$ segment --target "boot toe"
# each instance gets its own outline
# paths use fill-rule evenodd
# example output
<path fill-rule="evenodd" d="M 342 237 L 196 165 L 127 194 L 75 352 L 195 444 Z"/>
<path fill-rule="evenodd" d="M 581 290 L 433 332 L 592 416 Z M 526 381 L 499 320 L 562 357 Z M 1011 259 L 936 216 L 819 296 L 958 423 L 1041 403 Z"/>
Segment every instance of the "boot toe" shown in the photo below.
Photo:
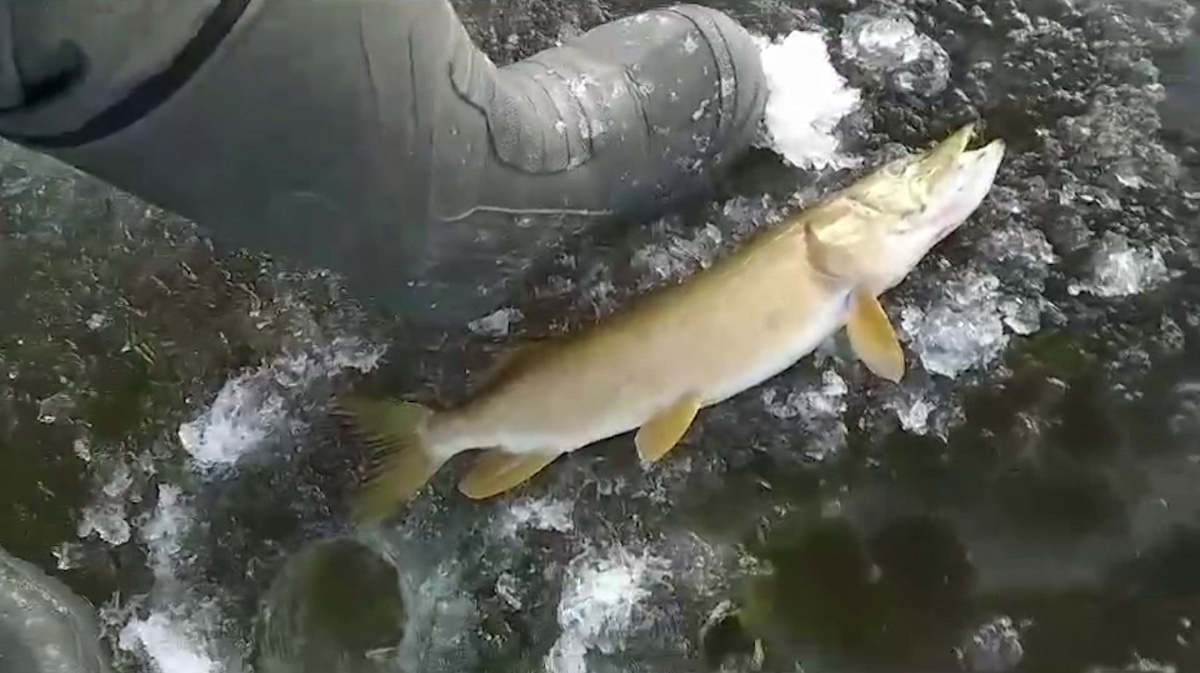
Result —
<path fill-rule="evenodd" d="M 560 46 L 503 68 L 493 84 L 471 86 L 471 77 L 461 76 L 463 94 L 486 112 L 492 148 L 500 167 L 545 178 L 522 189 L 509 180 L 487 180 L 483 203 L 511 203 L 510 210 L 584 210 L 625 213 L 659 209 L 708 187 L 714 172 L 744 152 L 755 139 L 768 93 L 759 48 L 752 36 L 732 18 L 715 9 L 685 4 L 649 11 L 604 24 Z"/>
<path fill-rule="evenodd" d="M 766 81 L 758 45 L 747 30 L 725 13 L 709 7 L 684 4 L 666 10 L 687 18 L 695 27 L 707 56 L 695 59 L 693 67 L 699 70 L 698 77 L 707 79 L 709 62 L 715 68 L 717 79 L 712 87 L 715 91 L 717 104 L 704 113 L 712 115 L 715 126 L 713 137 L 714 158 L 717 163 L 739 154 L 753 142 L 764 113 L 767 96 Z M 684 38 L 685 50 L 689 45 L 690 34 Z"/>

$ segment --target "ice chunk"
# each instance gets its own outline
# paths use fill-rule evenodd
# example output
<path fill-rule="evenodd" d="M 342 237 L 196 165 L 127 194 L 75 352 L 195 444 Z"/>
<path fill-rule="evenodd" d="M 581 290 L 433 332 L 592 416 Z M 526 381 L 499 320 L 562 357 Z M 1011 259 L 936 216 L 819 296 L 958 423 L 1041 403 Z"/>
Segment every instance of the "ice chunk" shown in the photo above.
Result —
<path fill-rule="evenodd" d="M 94 532 L 105 542 L 114 546 L 121 546 L 130 540 L 132 531 L 127 519 L 125 495 L 133 483 L 133 475 L 128 465 L 120 461 L 115 465 L 108 478 L 99 490 L 97 500 L 84 509 L 81 519 L 77 527 L 77 533 L 81 538 L 85 538 Z"/>
<path fill-rule="evenodd" d="M 476 334 L 494 337 L 506 336 L 514 325 L 524 319 L 523 313 L 515 308 L 507 307 L 499 309 L 488 315 L 468 323 L 468 329 Z"/>
<path fill-rule="evenodd" d="M 723 234 L 719 228 L 710 223 L 689 236 L 679 236 L 669 233 L 671 229 L 669 223 L 659 221 L 656 226 L 667 232 L 667 241 L 660 243 L 652 244 L 635 252 L 631 259 L 631 265 L 647 273 L 650 279 L 648 284 L 655 285 L 661 280 L 685 277 L 698 270 L 710 266 L 718 253 L 723 239 Z"/>
<path fill-rule="evenodd" d="M 896 91 L 932 97 L 944 91 L 950 79 L 950 58 L 942 46 L 929 37 L 918 33 L 914 25 L 904 17 L 878 16 L 868 12 L 856 12 L 845 17 L 841 37 L 841 49 L 845 58 L 856 63 L 864 72 L 884 81 Z"/>
<path fill-rule="evenodd" d="M 925 312 L 911 305 L 901 310 L 901 326 L 910 338 L 912 347 L 927 371 L 952 378 L 973 367 L 984 367 L 1003 352 L 1009 338 L 1005 330 L 1005 315 L 999 291 L 999 280 L 993 275 L 971 269 L 962 279 L 944 285 L 941 300 Z"/>
<path fill-rule="evenodd" d="M 95 312 L 89 316 L 86 322 L 88 328 L 93 331 L 97 331 L 103 328 L 109 324 L 110 320 L 109 316 L 100 312 Z"/>
<path fill-rule="evenodd" d="M 125 508 L 122 502 L 114 500 L 105 500 L 88 506 L 84 511 L 82 518 L 77 528 L 77 534 L 81 537 L 86 537 L 94 532 L 103 540 L 111 545 L 116 546 L 122 545 L 129 541 L 131 534 L 131 529 L 127 520 Z"/>
<path fill-rule="evenodd" d="M 812 433 L 814 440 L 806 445 L 805 452 L 809 457 L 820 460 L 841 449 L 845 442 L 847 431 L 841 417 L 847 409 L 846 396 L 849 390 L 845 380 L 831 368 L 823 373 L 820 384 L 810 388 L 791 391 L 781 401 L 779 392 L 772 388 L 765 388 L 761 395 L 764 406 L 771 415 L 780 419 L 801 418 Z"/>
<path fill-rule="evenodd" d="M 1008 673 L 1016 670 L 1024 655 L 1023 647 L 1020 641 L 1020 633 L 1008 616 L 1001 616 L 981 626 L 958 650 L 959 658 L 966 670 L 975 673 Z"/>
<path fill-rule="evenodd" d="M 618 650 L 628 633 L 639 626 L 639 621 L 645 618 L 638 606 L 649 598 L 651 587 L 665 578 L 664 561 L 647 553 L 635 554 L 621 547 L 617 547 L 604 554 L 589 550 L 572 561 L 558 608 L 558 622 L 562 632 L 545 658 L 545 672 L 550 673 L 588 673 L 587 655 L 592 649 L 610 655 Z"/>
<path fill-rule="evenodd" d="M 936 407 L 925 397 L 920 395 L 913 395 L 901 401 L 895 401 L 890 406 L 895 411 L 902 428 L 910 433 L 922 435 L 928 433 L 930 417 Z"/>
<path fill-rule="evenodd" d="M 1133 295 L 1153 289 L 1169 279 L 1170 275 L 1160 251 L 1152 246 L 1144 250 L 1134 248 L 1124 236 L 1111 232 L 1105 235 L 1093 256 L 1093 278 L 1086 283 L 1073 283 L 1068 290 L 1074 295 L 1086 292 L 1102 297 L 1119 297 Z"/>
<path fill-rule="evenodd" d="M 572 517 L 574 505 L 571 501 L 552 499 L 530 499 L 515 502 L 506 513 L 501 516 L 500 527 L 503 533 L 512 536 L 522 529 L 529 528 L 548 531 L 568 532 L 573 530 L 574 522 Z"/>
<path fill-rule="evenodd" d="M 40 401 L 38 420 L 45 424 L 53 424 L 63 421 L 68 420 L 75 407 L 75 403 L 70 393 L 66 392 L 59 392 Z"/>
<path fill-rule="evenodd" d="M 858 162 L 840 153 L 840 141 L 834 130 L 845 116 L 858 109 L 861 100 L 858 90 L 848 86 L 845 80 L 832 66 L 824 40 L 819 33 L 794 31 L 777 43 L 767 43 L 762 50 L 762 61 L 769 92 L 765 110 L 765 121 L 772 148 L 794 166 L 810 169 L 853 167 Z"/>
<path fill-rule="evenodd" d="M 110 670 L 99 647 L 99 633 L 91 605 L 75 595 L 62 583 L 47 575 L 34 565 L 14 557 L 0 548 L 0 670 L 26 673 L 106 673 Z"/>
<path fill-rule="evenodd" d="M 119 644 L 125 650 L 143 652 L 154 665 L 157 673 L 222 673 L 218 663 L 201 650 L 201 640 L 190 634 L 188 628 L 164 613 L 153 613 L 145 619 L 131 621 L 120 631 Z"/>

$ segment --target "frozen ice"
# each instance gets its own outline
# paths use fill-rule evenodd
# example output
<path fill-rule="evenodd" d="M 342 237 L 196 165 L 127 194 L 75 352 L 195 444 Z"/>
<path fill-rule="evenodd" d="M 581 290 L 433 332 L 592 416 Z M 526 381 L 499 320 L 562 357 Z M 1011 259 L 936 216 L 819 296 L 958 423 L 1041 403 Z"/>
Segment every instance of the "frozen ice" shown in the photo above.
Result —
<path fill-rule="evenodd" d="M 547 531 L 568 532 L 574 529 L 573 514 L 574 505 L 572 501 L 547 498 L 543 499 L 534 499 L 530 498 L 515 502 L 501 518 L 500 523 L 503 533 L 511 536 L 524 529 L 533 529 Z"/>
<path fill-rule="evenodd" d="M 207 606 L 184 605 L 176 598 L 181 588 L 180 570 L 189 564 L 190 554 L 184 552 L 184 538 L 193 524 L 193 514 L 181 488 L 165 482 L 158 487 L 158 498 L 154 512 L 140 527 L 139 535 L 149 552 L 149 564 L 156 580 L 150 598 L 157 598 L 156 605 L 144 616 L 131 617 L 120 630 L 117 644 L 123 650 L 140 655 L 154 673 L 225 673 L 226 669 L 207 652 L 209 636 L 204 627 L 206 614 L 214 610 Z M 178 612 L 187 609 L 190 618 L 184 619 Z"/>
<path fill-rule="evenodd" d="M 1147 249 L 1139 249 L 1132 246 L 1127 238 L 1114 232 L 1108 232 L 1093 254 L 1093 276 L 1088 282 L 1071 284 L 1070 293 L 1075 294 L 1086 292 L 1102 297 L 1122 297 L 1150 291 L 1170 279 L 1170 274 L 1159 250 L 1152 246 Z"/>
<path fill-rule="evenodd" d="M 723 238 L 722 230 L 710 223 L 689 235 L 676 235 L 670 232 L 675 230 L 667 220 L 661 220 L 653 225 L 668 236 L 665 242 L 651 245 L 638 249 L 632 256 L 631 265 L 647 275 L 647 285 L 653 285 L 662 280 L 683 278 L 694 272 L 711 265 L 720 249 Z"/>
<path fill-rule="evenodd" d="M 772 148 L 793 166 L 809 169 L 842 168 L 857 165 L 857 161 L 842 154 L 836 129 L 841 120 L 860 106 L 860 95 L 832 66 L 823 37 L 820 33 L 794 31 L 778 42 L 766 44 L 762 50 L 762 62 L 769 92 L 765 110 L 765 121 Z"/>
<path fill-rule="evenodd" d="M 131 534 L 131 529 L 127 520 L 124 506 L 121 501 L 113 500 L 106 500 L 88 506 L 84 511 L 77 532 L 80 537 L 86 537 L 94 532 L 107 543 L 114 546 L 122 545 L 129 541 Z"/>
<path fill-rule="evenodd" d="M 980 626 L 959 649 L 959 657 L 966 669 L 972 673 L 1009 673 L 1016 670 L 1024 655 L 1020 631 L 1008 616 L 1000 616 Z"/>
<path fill-rule="evenodd" d="M 608 654 L 618 651 L 629 633 L 640 626 L 645 618 L 640 605 L 651 597 L 651 588 L 665 579 L 665 563 L 647 552 L 635 553 L 622 547 L 616 547 L 603 552 L 589 550 L 572 561 L 558 608 L 558 624 L 562 632 L 545 658 L 545 673 L 588 673 L 587 654 L 593 650 Z"/>
<path fill-rule="evenodd" d="M 94 533 L 102 540 L 111 546 L 121 546 L 130 540 L 132 532 L 126 508 L 125 496 L 133 482 L 133 475 L 128 465 L 122 461 L 114 465 L 107 479 L 100 488 L 95 501 L 84 509 L 77 527 L 77 534 L 83 539 Z"/>
<path fill-rule="evenodd" d="M 72 393 L 63 391 L 43 399 L 39 406 L 39 421 L 46 424 L 53 424 L 67 420 L 74 409 L 75 404 Z"/>
<path fill-rule="evenodd" d="M 988 228 L 963 232 L 884 303 L 897 312 L 907 351 L 921 366 L 899 386 L 874 386 L 854 396 L 828 362 L 808 363 L 779 383 L 707 415 L 698 448 L 655 474 L 687 464 L 685 485 L 743 478 L 731 461 L 750 431 L 786 437 L 799 451 L 879 431 L 939 435 L 960 409 L 968 370 L 991 385 L 1006 375 L 996 361 L 1014 335 L 1032 334 L 1051 321 L 1070 337 L 1088 333 L 1098 319 L 1120 326 L 1127 288 L 1150 288 L 1193 218 L 1171 201 L 1170 187 L 1184 172 L 1162 144 L 1155 108 L 1162 96 L 1157 73 L 1142 44 L 1171 49 L 1187 34 L 1185 22 L 1169 18 L 1181 1 L 1094 0 L 1086 3 L 924 3 L 920 20 L 914 2 L 874 3 L 856 28 L 838 15 L 865 3 L 752 3 L 730 11 L 763 27 L 796 32 L 764 48 L 763 62 L 772 80 L 767 123 L 772 145 L 792 165 L 817 171 L 854 165 L 849 148 L 874 162 L 892 149 L 932 141 L 944 124 L 984 113 L 987 133 L 1011 140 L 1012 152 L 981 216 Z M 443 653 L 470 650 L 503 658 L 532 641 L 520 654 L 538 659 L 523 670 L 672 670 L 689 641 L 699 617 L 726 594 L 665 609 L 657 587 L 661 564 L 644 567 L 643 535 L 688 535 L 687 529 L 662 531 L 657 520 L 682 489 L 652 501 L 644 474 L 583 451 L 546 484 L 552 496 L 478 505 L 451 498 L 428 498 L 394 537 L 436 533 L 438 550 L 403 567 L 417 587 L 405 586 L 414 625 L 405 653 L 423 652 L 424 671 L 472 670 L 445 664 Z M 246 525 L 211 537 L 227 504 L 203 467 L 230 463 L 298 428 L 309 376 L 324 377 L 322 358 L 308 353 L 309 335 L 298 335 L 282 350 L 290 354 L 215 383 L 211 399 L 193 405 L 180 438 L 197 472 L 168 485 L 173 469 L 148 484 L 158 490 L 158 508 L 147 515 L 127 501 L 125 520 L 147 552 L 156 583 L 135 616 L 112 620 L 137 655 L 138 673 L 248 670 L 228 661 L 221 645 L 253 647 L 253 629 L 239 613 L 216 629 L 195 618 L 198 594 L 213 593 L 235 605 L 251 603 L 261 578 L 228 581 L 228 571 L 268 574 L 275 554 L 288 552 L 296 538 L 260 540 L 262 520 L 295 521 L 307 536 L 325 533 L 327 518 L 302 509 L 259 510 L 231 517 Z M 546 284 L 547 291 L 609 308 L 643 281 L 662 281 L 700 268 L 746 233 L 795 209 L 832 171 L 812 179 L 769 169 L 763 184 L 736 185 L 737 196 L 710 209 L 714 229 L 670 222 L 630 247 L 614 244 L 607 267 L 581 237 L 577 263 Z M 998 620 L 963 635 L 961 651 L 977 670 L 1001 670 L 1021 652 L 1010 625 Z M 1132 283 L 1119 253 L 1084 269 L 1057 268 L 1102 247 L 1110 230 L 1124 239 L 1139 274 Z M 1118 290 L 1096 320 L 1056 282 L 1073 276 L 1086 293 Z M 495 34 L 509 56 L 545 46 L 533 28 Z M 89 314 L 101 305 L 115 324 L 122 320 L 119 307 L 82 301 L 65 323 L 91 339 Z M 689 590 L 677 576 L 700 566 L 696 554 L 676 556 L 656 546 L 653 557 L 671 559 L 673 595 Z M 486 335 L 505 336 L 521 317 L 506 308 L 471 324 Z M 281 490 L 311 465 L 287 454 L 269 484 Z M 842 43 L 839 64 L 864 91 L 863 97 L 829 65 L 828 38 Z M 88 450 L 85 437 L 78 453 L 93 471 L 106 467 L 103 446 Z M 593 484 L 628 483 L 618 496 L 590 499 Z M 232 490 L 262 465 L 254 464 L 239 474 L 212 475 Z M 452 355 L 429 370 L 433 390 L 445 383 L 438 368 L 456 366 Z M 495 538 L 489 553 L 471 557 L 476 534 Z M 518 2 L 504 12 L 530 13 L 557 3 Z M 144 573 L 121 574 L 121 590 L 140 590 Z M 1129 326 L 1130 339 L 1143 339 L 1160 319 Z M 443 562 L 471 580 L 434 578 Z M 96 486 L 98 499 L 123 490 L 115 479 Z M 953 84 L 942 81 L 949 71 L 940 45 L 955 54 Z M 1163 318 L 1163 334 L 1178 343 L 1180 329 Z M 63 546 L 59 563 L 74 564 L 77 547 Z M 27 189 L 20 176 L 5 180 L 4 189 Z M 147 486 L 140 473 L 121 498 Z M 206 546 L 215 539 L 236 543 L 215 552 Z M 613 650 L 617 665 L 603 669 L 604 651 Z M 50 413 L 56 423 L 77 420 L 72 413 Z M 488 629 L 470 620 L 490 610 Z M 714 584 L 731 578 L 714 563 Z M 905 15 L 883 14 L 883 7 L 899 6 Z M 126 542 L 122 560 L 136 551 Z"/>
<path fill-rule="evenodd" d="M 303 353 L 282 355 L 267 364 L 233 378 L 222 387 L 208 410 L 194 420 L 181 425 L 178 434 L 181 445 L 201 467 L 209 467 L 233 464 L 245 453 L 257 447 L 274 433 L 294 427 L 296 423 L 289 417 L 288 398 L 298 389 L 303 389 L 344 369 L 353 369 L 365 372 L 375 368 L 384 351 L 382 346 L 354 338 L 342 337 Z"/>
<path fill-rule="evenodd" d="M 847 431 L 842 419 L 847 407 L 846 398 L 848 387 L 844 379 L 833 369 L 823 371 L 820 383 L 788 392 L 782 400 L 780 391 L 769 387 L 762 389 L 761 398 L 768 413 L 780 420 L 799 418 L 811 432 L 811 441 L 805 444 L 804 452 L 808 457 L 819 460 L 837 452 L 844 446 Z"/>
<path fill-rule="evenodd" d="M 155 673 L 221 673 L 220 664 L 200 649 L 199 643 L 203 642 L 185 626 L 163 613 L 155 613 L 144 619 L 132 620 L 120 631 L 119 644 L 124 649 L 142 651 L 155 668 Z"/>
<path fill-rule="evenodd" d="M 1125 666 L 1120 668 L 1099 666 L 1091 667 L 1087 670 L 1087 673 L 1177 673 L 1177 667 L 1159 662 L 1149 658 L 1145 658 L 1135 653 L 1129 663 Z"/>
<path fill-rule="evenodd" d="M 930 372 L 953 378 L 972 367 L 984 367 L 1000 355 L 1008 343 L 998 279 L 994 275 L 970 269 L 963 277 L 943 285 L 941 295 L 933 306 L 924 311 L 914 306 L 905 306 L 901 312 L 901 326 L 910 338 L 912 347 L 920 359 L 923 367 Z"/>
<path fill-rule="evenodd" d="M 841 47 L 843 56 L 869 74 L 881 78 L 898 91 L 932 97 L 945 90 L 950 78 L 950 58 L 944 49 L 932 38 L 918 33 L 911 21 L 900 16 L 881 16 L 866 12 L 856 12 L 845 17 L 841 37 Z"/>
<path fill-rule="evenodd" d="M 165 582 L 172 581 L 177 568 L 186 563 L 186 557 L 182 554 L 183 537 L 192 524 L 192 514 L 181 488 L 168 483 L 159 485 L 156 505 L 153 515 L 141 526 L 139 533 L 150 552 L 150 566 L 156 577 Z"/>
<path fill-rule="evenodd" d="M 481 335 L 493 337 L 500 337 L 508 335 L 513 326 L 525 318 L 520 310 L 510 307 L 499 309 L 488 315 L 468 323 L 468 329 L 474 333 Z"/>
<path fill-rule="evenodd" d="M 892 406 L 903 429 L 914 434 L 924 435 L 928 432 L 931 413 L 936 409 L 935 404 L 922 395 L 912 395 L 901 401 L 892 402 Z"/>

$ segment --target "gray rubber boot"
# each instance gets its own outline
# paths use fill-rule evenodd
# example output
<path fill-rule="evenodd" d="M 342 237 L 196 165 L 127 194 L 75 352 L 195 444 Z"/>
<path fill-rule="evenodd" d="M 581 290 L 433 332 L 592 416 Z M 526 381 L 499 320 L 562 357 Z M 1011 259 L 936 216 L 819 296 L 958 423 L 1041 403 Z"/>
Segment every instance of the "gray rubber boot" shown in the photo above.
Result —
<path fill-rule="evenodd" d="M 0 673 L 110 673 L 107 656 L 102 647 L 94 607 L 58 580 L 51 577 L 34 565 L 17 558 L 0 548 Z"/>
<path fill-rule="evenodd" d="M 13 41 L 12 59 L 0 65 L 0 135 L 59 158 L 206 227 L 218 242 L 268 250 L 298 263 L 323 266 L 346 275 L 359 294 L 391 299 L 389 308 L 425 313 L 432 307 L 456 321 L 485 307 L 507 276 L 500 258 L 568 233 L 514 225 L 514 212 L 646 216 L 705 191 L 715 173 L 751 144 L 767 95 L 757 49 L 747 32 L 719 11 L 683 4 L 602 25 L 568 44 L 498 69 L 472 43 L 446 0 L 350 0 L 299 2 L 284 0 L 122 1 L 101 13 L 95 0 L 5 1 L 0 23 Z"/>

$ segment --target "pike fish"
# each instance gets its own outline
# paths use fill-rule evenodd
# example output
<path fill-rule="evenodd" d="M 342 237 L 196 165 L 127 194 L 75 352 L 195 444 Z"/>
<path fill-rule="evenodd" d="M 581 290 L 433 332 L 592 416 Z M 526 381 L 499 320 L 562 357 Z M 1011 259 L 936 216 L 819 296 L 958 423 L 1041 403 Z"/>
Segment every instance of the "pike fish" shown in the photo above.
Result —
<path fill-rule="evenodd" d="M 524 483 L 563 454 L 636 429 L 634 444 L 643 462 L 657 462 L 682 440 L 700 410 L 722 402 L 783 372 L 844 327 L 856 357 L 878 376 L 897 383 L 905 371 L 905 356 L 878 296 L 901 282 L 931 248 L 960 226 L 977 209 L 990 189 L 1006 149 L 1001 139 L 968 151 L 975 127 L 971 123 L 928 150 L 892 161 L 784 222 L 751 238 L 741 249 L 681 282 L 649 293 L 627 307 L 573 334 L 525 343 L 504 354 L 470 397 L 455 407 L 436 411 L 417 403 L 350 394 L 340 398 L 334 408 L 376 452 L 355 505 L 360 522 L 377 521 L 416 494 L 447 460 L 469 450 L 484 449 L 459 483 L 459 491 L 474 500 L 492 497 Z"/>

